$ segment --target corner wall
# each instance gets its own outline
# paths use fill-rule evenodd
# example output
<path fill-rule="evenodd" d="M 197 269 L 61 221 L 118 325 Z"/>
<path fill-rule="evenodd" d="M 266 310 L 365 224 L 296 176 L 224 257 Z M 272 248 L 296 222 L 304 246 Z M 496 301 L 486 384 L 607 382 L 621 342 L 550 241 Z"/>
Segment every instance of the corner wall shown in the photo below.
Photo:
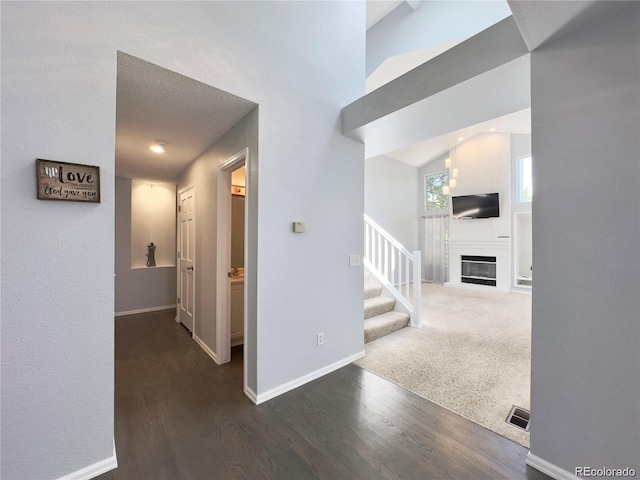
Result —
<path fill-rule="evenodd" d="M 580 18 L 531 53 L 532 115 L 535 199 L 533 206 L 533 252 L 535 267 L 535 283 L 532 308 L 532 401 L 531 455 L 573 475 L 576 467 L 609 468 L 632 468 L 640 472 L 640 274 L 640 135 L 640 2 L 595 2 Z"/>

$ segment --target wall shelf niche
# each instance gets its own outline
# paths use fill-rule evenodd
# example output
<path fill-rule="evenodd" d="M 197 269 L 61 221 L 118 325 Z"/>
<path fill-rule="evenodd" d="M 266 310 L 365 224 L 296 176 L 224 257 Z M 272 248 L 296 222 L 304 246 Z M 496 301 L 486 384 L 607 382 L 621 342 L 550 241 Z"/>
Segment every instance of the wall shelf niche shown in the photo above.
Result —
<path fill-rule="evenodd" d="M 151 183 L 141 180 L 132 179 L 131 188 L 131 269 L 175 267 L 176 251 L 176 240 L 175 236 L 176 224 L 176 185 L 169 183 Z M 155 253 L 156 267 L 147 267 L 147 245 L 153 242 L 156 247 Z"/>

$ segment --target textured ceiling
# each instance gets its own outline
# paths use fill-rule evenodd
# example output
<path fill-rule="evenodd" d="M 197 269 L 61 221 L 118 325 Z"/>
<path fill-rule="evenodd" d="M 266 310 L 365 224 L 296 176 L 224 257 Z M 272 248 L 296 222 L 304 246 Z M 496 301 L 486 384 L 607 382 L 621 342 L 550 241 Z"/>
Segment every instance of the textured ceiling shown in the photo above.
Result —
<path fill-rule="evenodd" d="M 118 56 L 117 83 L 116 144 L 115 152 L 116 175 L 126 177 L 157 181 L 173 181 L 184 168 L 203 153 L 244 117 L 256 107 L 254 103 L 213 87 L 120 52 Z M 168 143 L 167 151 L 163 154 L 154 154 L 148 148 L 156 139 Z"/>

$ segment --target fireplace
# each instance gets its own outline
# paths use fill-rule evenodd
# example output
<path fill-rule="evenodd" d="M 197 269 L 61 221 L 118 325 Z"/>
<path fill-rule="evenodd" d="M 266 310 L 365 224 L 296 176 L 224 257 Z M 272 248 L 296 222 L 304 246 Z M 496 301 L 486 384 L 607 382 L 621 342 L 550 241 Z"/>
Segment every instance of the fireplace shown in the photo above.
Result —
<path fill-rule="evenodd" d="M 461 255 L 461 282 L 464 283 L 476 284 L 496 287 L 496 257 L 484 256 Z"/>

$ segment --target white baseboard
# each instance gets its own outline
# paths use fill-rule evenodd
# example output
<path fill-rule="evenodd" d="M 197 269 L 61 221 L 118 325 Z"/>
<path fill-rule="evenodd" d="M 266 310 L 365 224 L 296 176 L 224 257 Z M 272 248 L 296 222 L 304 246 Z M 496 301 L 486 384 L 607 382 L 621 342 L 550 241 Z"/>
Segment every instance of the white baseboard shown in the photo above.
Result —
<path fill-rule="evenodd" d="M 243 331 L 239 331 L 231 334 L 230 339 L 231 337 L 230 346 L 233 347 L 245 344 L 244 343 L 244 333 Z"/>
<path fill-rule="evenodd" d="M 577 476 L 529 452 L 526 459 L 526 464 L 557 480 L 580 480 Z"/>
<path fill-rule="evenodd" d="M 506 290 L 500 287 L 475 284 L 470 284 L 459 282 L 450 282 L 444 282 L 444 287 L 461 289 L 463 290 L 480 291 L 492 293 L 496 293 L 505 294 L 510 292 L 510 290 Z"/>
<path fill-rule="evenodd" d="M 275 397 L 292 390 L 309 382 L 325 375 L 345 366 L 365 356 L 365 351 L 363 351 L 341 360 L 303 376 L 281 385 L 261 394 L 258 394 L 255 402 L 257 405 L 265 402 Z"/>
<path fill-rule="evenodd" d="M 218 361 L 217 356 L 204 342 L 204 341 L 197 336 L 198 335 L 193 334 L 193 338 L 196 343 L 213 359 L 216 364 L 220 364 Z"/>
<path fill-rule="evenodd" d="M 249 387 L 248 386 L 244 388 L 244 392 L 247 397 L 255 404 L 257 404 L 257 396 L 253 390 Z"/>
<path fill-rule="evenodd" d="M 117 317 L 138 314 L 152 312 L 171 309 L 176 309 L 176 304 L 172 305 L 153 307 L 148 308 L 126 311 L 116 312 L 114 316 Z"/>
<path fill-rule="evenodd" d="M 115 439 L 113 445 L 113 452 L 112 456 L 108 458 L 76 471 L 59 478 L 58 480 L 89 480 L 117 468 L 118 466 L 115 445 Z"/>

